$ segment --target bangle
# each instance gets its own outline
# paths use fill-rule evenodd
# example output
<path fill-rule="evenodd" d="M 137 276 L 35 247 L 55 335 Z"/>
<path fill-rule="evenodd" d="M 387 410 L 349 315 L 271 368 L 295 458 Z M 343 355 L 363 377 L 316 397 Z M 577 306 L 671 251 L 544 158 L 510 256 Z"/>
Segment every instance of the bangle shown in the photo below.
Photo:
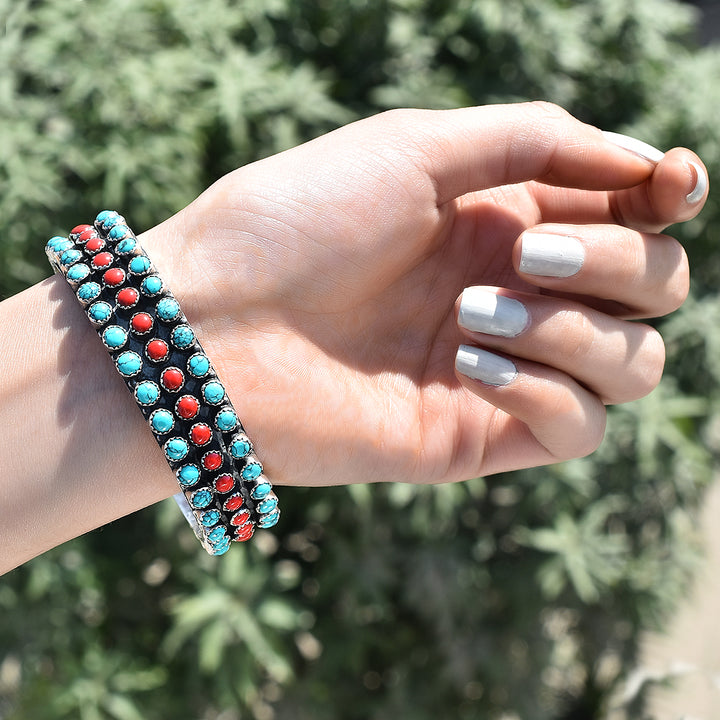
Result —
<path fill-rule="evenodd" d="M 46 253 L 55 271 L 64 277 L 73 290 L 145 418 L 182 490 L 174 497 L 207 552 L 215 556 L 228 551 L 231 542 L 250 540 L 257 528 L 271 528 L 279 519 L 278 501 L 228 396 L 178 303 L 159 275 L 124 218 L 114 211 L 102 211 L 91 225 L 78 225 L 65 237 L 55 236 L 46 244 Z"/>

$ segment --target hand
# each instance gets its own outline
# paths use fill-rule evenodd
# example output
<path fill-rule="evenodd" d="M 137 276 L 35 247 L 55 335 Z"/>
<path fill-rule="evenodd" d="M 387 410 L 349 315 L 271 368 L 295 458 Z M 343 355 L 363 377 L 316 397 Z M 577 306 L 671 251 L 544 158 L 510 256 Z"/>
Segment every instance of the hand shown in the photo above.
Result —
<path fill-rule="evenodd" d="M 674 149 L 656 163 L 609 142 L 602 133 L 549 104 L 529 104 L 444 111 L 393 111 L 351 125 L 292 150 L 242 168 L 223 178 L 181 213 L 146 234 L 144 240 L 211 356 L 273 482 L 305 485 L 384 481 L 441 482 L 560 461 L 592 452 L 603 438 L 606 404 L 629 401 L 649 393 L 660 379 L 664 358 L 663 341 L 654 329 L 629 319 L 658 316 L 678 308 L 688 292 L 687 258 L 678 242 L 658 233 L 667 225 L 693 217 L 703 205 L 707 181 L 701 162 L 688 150 Z M 571 254 L 552 265 L 553 252 L 563 245 Z"/>

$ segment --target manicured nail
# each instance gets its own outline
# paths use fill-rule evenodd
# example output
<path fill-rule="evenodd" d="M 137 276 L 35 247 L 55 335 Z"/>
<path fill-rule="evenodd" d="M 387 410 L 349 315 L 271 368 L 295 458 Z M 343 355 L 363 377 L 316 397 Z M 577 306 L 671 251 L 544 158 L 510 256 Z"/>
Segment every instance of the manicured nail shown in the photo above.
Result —
<path fill-rule="evenodd" d="M 704 196 L 708 188 L 709 183 L 707 175 L 703 168 L 696 163 L 691 161 L 689 164 L 694 171 L 696 178 L 696 183 L 693 189 L 686 197 L 686 201 L 690 204 L 694 204 L 700 201 Z"/>
<path fill-rule="evenodd" d="M 574 275 L 582 268 L 585 256 L 585 251 L 581 242 L 576 237 L 537 232 L 525 232 L 522 237 L 519 270 L 524 273 L 541 276 L 562 278 Z"/>
<path fill-rule="evenodd" d="M 455 366 L 458 372 L 466 376 L 490 385 L 501 386 L 509 384 L 517 375 L 517 368 L 510 360 L 481 349 L 461 344 L 456 355 Z"/>
<path fill-rule="evenodd" d="M 639 156 L 651 162 L 656 163 L 660 161 L 664 157 L 664 153 L 656 148 L 638 139 L 625 135 L 613 132 L 603 131 L 603 134 L 606 140 Z"/>
<path fill-rule="evenodd" d="M 500 295 L 483 287 L 471 287 L 465 289 L 462 294 L 458 317 L 458 325 L 470 331 L 505 337 L 516 337 L 528 326 L 529 316 L 525 307 L 522 303 L 515 299 Z"/>

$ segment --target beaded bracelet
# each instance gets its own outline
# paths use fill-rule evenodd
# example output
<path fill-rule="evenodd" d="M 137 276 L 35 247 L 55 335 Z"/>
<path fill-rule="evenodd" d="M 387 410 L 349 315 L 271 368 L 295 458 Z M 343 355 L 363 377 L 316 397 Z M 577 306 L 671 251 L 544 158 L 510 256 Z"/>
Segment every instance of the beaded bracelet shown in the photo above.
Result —
<path fill-rule="evenodd" d="M 55 271 L 66 278 L 148 423 L 182 489 L 175 498 L 206 551 L 214 556 L 225 553 L 233 541 L 247 541 L 258 528 L 270 528 L 279 521 L 278 501 L 222 384 L 173 296 L 158 274 L 123 217 L 113 211 L 102 211 L 93 224 L 74 227 L 68 237 L 52 237 L 45 250 Z"/>

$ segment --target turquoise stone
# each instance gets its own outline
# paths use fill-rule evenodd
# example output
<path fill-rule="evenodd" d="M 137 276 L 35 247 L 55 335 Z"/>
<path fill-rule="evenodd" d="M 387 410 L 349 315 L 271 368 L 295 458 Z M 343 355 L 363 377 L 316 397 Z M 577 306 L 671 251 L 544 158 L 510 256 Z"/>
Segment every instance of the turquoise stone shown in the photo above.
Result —
<path fill-rule="evenodd" d="M 229 550 L 231 541 L 229 537 L 227 537 L 221 541 L 217 544 L 210 544 L 209 552 L 213 555 L 217 556 L 225 554 Z"/>
<path fill-rule="evenodd" d="M 195 339 L 194 331 L 187 325 L 181 325 L 173 329 L 171 336 L 171 342 L 179 349 L 185 349 L 191 346 Z"/>
<path fill-rule="evenodd" d="M 278 502 L 277 497 L 268 497 L 268 498 L 259 503 L 256 507 L 256 511 L 260 514 L 264 515 L 269 513 L 273 511 L 277 508 Z"/>
<path fill-rule="evenodd" d="M 89 302 L 97 298 L 101 292 L 101 288 L 99 284 L 93 281 L 85 283 L 78 288 L 77 295 L 80 300 L 84 302 Z"/>
<path fill-rule="evenodd" d="M 59 260 L 62 265 L 66 266 L 70 265 L 75 262 L 76 262 L 82 258 L 82 253 L 76 249 L 72 248 L 66 250 L 60 255 Z"/>
<path fill-rule="evenodd" d="M 157 384 L 151 381 L 147 380 L 141 382 L 136 386 L 134 391 L 135 397 L 138 403 L 144 406 L 154 405 L 158 400 L 160 396 L 160 390 Z"/>
<path fill-rule="evenodd" d="M 162 320 L 169 321 L 175 320 L 180 313 L 180 306 L 175 299 L 167 297 L 160 300 L 157 305 L 157 314 Z"/>
<path fill-rule="evenodd" d="M 275 510 L 275 511 L 267 515 L 262 516 L 258 521 L 258 526 L 265 529 L 276 525 L 278 521 L 280 516 L 280 510 Z"/>
<path fill-rule="evenodd" d="M 104 301 L 100 301 L 92 304 L 88 309 L 88 315 L 91 321 L 99 324 L 103 324 L 109 320 L 112 314 L 112 308 L 110 304 Z"/>
<path fill-rule="evenodd" d="M 252 490 L 251 495 L 252 499 L 261 500 L 265 499 L 272 490 L 271 484 L 267 482 L 264 482 L 259 484 Z"/>
<path fill-rule="evenodd" d="M 97 215 L 95 220 L 98 224 L 102 224 L 109 216 L 116 214 L 115 211 L 104 210 Z"/>
<path fill-rule="evenodd" d="M 55 252 L 60 252 L 73 247 L 73 243 L 66 237 L 59 236 L 55 236 L 47 242 L 47 247 L 51 250 Z"/>
<path fill-rule="evenodd" d="M 215 525 L 220 521 L 221 517 L 219 511 L 215 510 L 209 510 L 201 514 L 200 521 L 203 526 L 207 527 L 211 527 Z"/>
<path fill-rule="evenodd" d="M 169 460 L 174 461 L 179 461 L 185 458 L 190 450 L 188 444 L 183 438 L 172 438 L 166 442 L 164 447 L 165 453 Z"/>
<path fill-rule="evenodd" d="M 200 478 L 200 471 L 198 466 L 189 464 L 191 465 L 185 465 L 177 471 L 177 478 L 179 483 L 184 487 L 189 487 L 197 483 Z"/>
<path fill-rule="evenodd" d="M 126 343 L 127 339 L 127 332 L 117 325 L 112 325 L 103 330 L 102 339 L 104 343 L 109 349 L 114 350 L 118 349 Z"/>
<path fill-rule="evenodd" d="M 217 544 L 224 540 L 227 536 L 227 532 L 223 526 L 216 527 L 207 534 L 207 539 L 214 544 Z"/>
<path fill-rule="evenodd" d="M 247 481 L 251 481 L 257 479 L 262 473 L 262 465 L 257 462 L 249 462 L 243 469 L 241 473 L 243 479 Z"/>
<path fill-rule="evenodd" d="M 216 426 L 221 432 L 229 432 L 235 429 L 238 424 L 238 419 L 236 413 L 230 408 L 223 408 L 218 413 L 215 420 Z M 233 452 L 232 448 L 236 442 L 241 443 L 239 442 L 245 443 L 247 449 L 244 455 L 234 456 L 235 457 L 243 457 L 250 452 L 250 445 L 246 437 L 239 437 L 234 440 L 230 450 Z"/>
<path fill-rule="evenodd" d="M 102 223 L 103 228 L 107 230 L 111 228 L 120 223 L 124 222 L 124 218 L 114 211 L 109 211 Z"/>
<path fill-rule="evenodd" d="M 129 263 L 128 268 L 131 273 L 137 275 L 142 275 L 148 272 L 151 266 L 150 260 L 145 256 L 140 255 L 133 258 Z"/>
<path fill-rule="evenodd" d="M 159 276 L 153 275 L 144 279 L 141 285 L 142 293 L 148 296 L 155 296 L 163 291 L 163 283 Z"/>
<path fill-rule="evenodd" d="M 241 459 L 250 454 L 252 447 L 249 439 L 243 436 L 235 438 L 231 443 L 230 448 L 230 453 L 234 459 Z M 245 478 L 249 480 L 253 478 Z"/>
<path fill-rule="evenodd" d="M 126 237 L 129 233 L 129 229 L 126 225 L 122 224 L 115 224 L 112 228 L 108 234 L 108 237 L 113 240 L 121 240 Z"/>
<path fill-rule="evenodd" d="M 116 359 L 116 365 L 119 372 L 125 377 L 129 377 L 139 373 L 142 368 L 142 360 L 140 356 L 133 351 L 125 351 Z"/>
<path fill-rule="evenodd" d="M 87 265 L 82 263 L 78 263 L 70 268 L 67 273 L 67 279 L 73 282 L 78 282 L 85 279 L 90 273 L 90 269 Z"/>
<path fill-rule="evenodd" d="M 128 254 L 133 252 L 137 246 L 137 243 L 135 239 L 131 237 L 122 240 L 118 243 L 116 247 L 116 251 L 120 254 Z M 117 228 L 113 228 L 114 231 Z"/>
<path fill-rule="evenodd" d="M 210 371 L 210 364 L 208 359 L 203 353 L 197 353 L 189 358 L 187 365 L 188 372 L 194 377 L 199 378 L 204 377 Z"/>
<path fill-rule="evenodd" d="M 191 500 L 191 504 L 194 508 L 199 509 L 203 509 L 211 504 L 213 499 L 212 494 L 209 490 L 204 489 L 196 492 L 192 495 Z"/>
<path fill-rule="evenodd" d="M 213 405 L 217 405 L 223 401 L 225 397 L 225 390 L 221 383 L 213 380 L 206 383 L 202 390 L 203 396 L 207 402 Z"/>
<path fill-rule="evenodd" d="M 160 409 L 153 412 L 150 417 L 150 423 L 153 430 L 154 431 L 159 434 L 165 434 L 169 432 L 173 429 L 175 423 L 172 413 L 165 409 Z"/>

